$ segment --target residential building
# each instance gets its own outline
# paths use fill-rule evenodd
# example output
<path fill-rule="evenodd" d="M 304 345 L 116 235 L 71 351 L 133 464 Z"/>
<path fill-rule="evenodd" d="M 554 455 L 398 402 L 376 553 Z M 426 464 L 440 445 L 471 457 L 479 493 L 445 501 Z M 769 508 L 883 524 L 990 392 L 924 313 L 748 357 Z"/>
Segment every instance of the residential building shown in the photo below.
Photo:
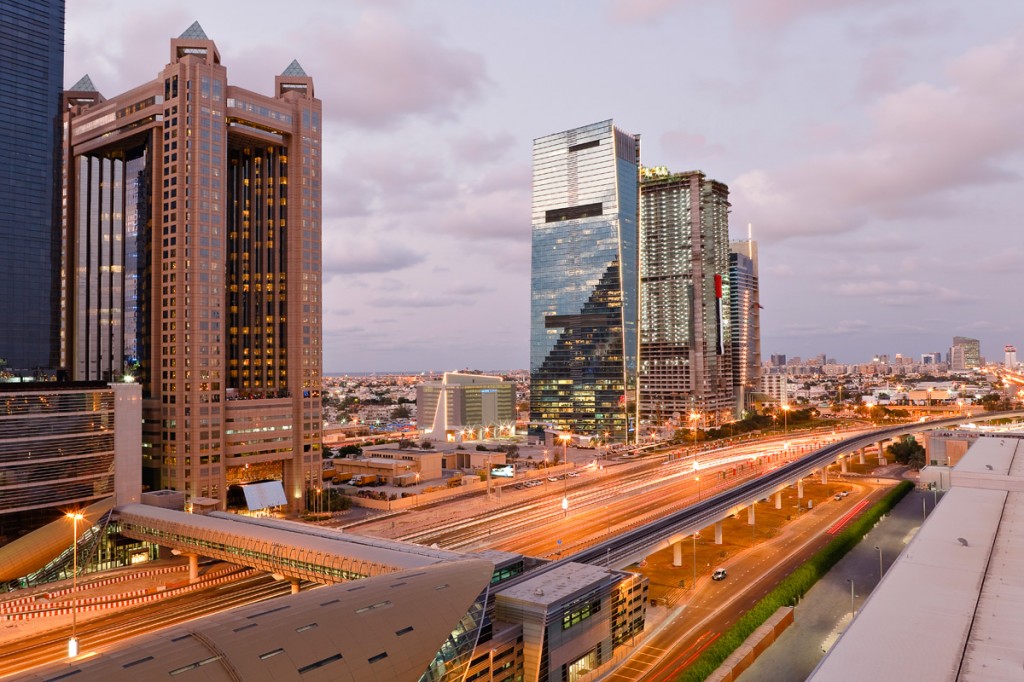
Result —
<path fill-rule="evenodd" d="M 641 184 L 641 231 L 640 418 L 659 425 L 669 419 L 686 421 L 690 414 L 698 413 L 705 424 L 731 421 L 735 412 L 732 364 L 732 339 L 728 308 L 730 304 L 728 212 L 728 187 L 698 171 L 671 173 L 665 168 L 644 169 Z"/>
<path fill-rule="evenodd" d="M 535 139 L 533 149 L 532 254 L 531 289 L 531 421 L 534 434 L 542 434 L 546 428 L 588 435 L 599 435 L 622 441 L 629 439 L 636 391 L 638 295 L 638 179 L 640 155 L 639 137 L 622 131 L 609 120 Z"/>
<path fill-rule="evenodd" d="M 218 50 L 197 22 L 170 43 L 170 60 L 156 78 L 115 97 L 103 98 L 86 77 L 65 96 L 64 189 L 65 278 L 61 297 L 65 312 L 63 350 L 73 379 L 108 381 L 128 373 L 141 383 L 144 402 L 144 480 L 147 485 L 225 501 L 227 486 L 257 480 L 278 480 L 295 508 L 320 474 L 321 382 L 321 102 L 314 97 L 313 81 L 294 60 L 274 81 L 274 94 L 266 96 L 231 85 Z"/>
<path fill-rule="evenodd" d="M 761 369 L 760 331 L 759 279 L 757 243 L 751 239 L 731 242 L 729 259 L 730 321 L 731 326 L 733 386 L 736 400 L 736 415 L 740 415 L 749 408 L 750 394 L 759 388 Z M 821 354 L 818 364 L 824 365 L 825 357 Z"/>
<path fill-rule="evenodd" d="M 953 344 L 950 350 L 950 367 L 951 371 L 965 371 L 981 368 L 980 345 L 980 340 L 966 337 L 955 336 L 953 339 Z"/>
<path fill-rule="evenodd" d="M 422 383 L 416 387 L 416 404 L 421 428 L 430 433 L 432 438 L 442 440 L 472 440 L 513 436 L 515 432 L 516 391 L 514 382 L 504 380 L 498 376 L 452 372 L 445 372 L 441 380 Z"/>
<path fill-rule="evenodd" d="M 0 0 L 0 119 L 0 251 L 0 374 L 5 370 L 55 369 L 58 360 L 59 268 L 60 239 L 57 215 L 61 93 L 63 89 L 64 31 L 64 0 Z"/>

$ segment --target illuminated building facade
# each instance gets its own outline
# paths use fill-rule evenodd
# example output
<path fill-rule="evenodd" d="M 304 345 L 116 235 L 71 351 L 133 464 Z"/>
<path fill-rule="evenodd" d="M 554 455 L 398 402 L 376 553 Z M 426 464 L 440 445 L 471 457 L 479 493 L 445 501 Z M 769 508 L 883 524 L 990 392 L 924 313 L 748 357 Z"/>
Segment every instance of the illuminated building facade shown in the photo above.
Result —
<path fill-rule="evenodd" d="M 227 485 L 255 480 L 280 479 L 294 507 L 301 506 L 304 490 L 319 478 L 321 355 L 321 102 L 315 98 L 312 80 L 295 61 L 274 81 L 274 95 L 262 95 L 231 85 L 215 44 L 196 23 L 170 43 L 170 61 L 155 79 L 108 100 L 102 97 L 87 77 L 65 94 L 64 205 L 63 358 L 74 380 L 111 380 L 130 373 L 142 384 L 144 403 L 144 481 L 150 486 L 184 491 L 188 496 L 226 499 Z"/>
<path fill-rule="evenodd" d="M 530 419 L 536 434 L 551 429 L 627 441 L 632 426 L 629 411 L 635 400 L 637 362 L 638 266 L 637 219 L 638 201 L 639 137 L 620 130 L 610 120 L 535 139 L 533 149 L 532 254 L 531 287 L 531 396 Z"/>
<path fill-rule="evenodd" d="M 656 426 L 672 419 L 687 425 L 691 414 L 699 414 L 700 424 L 719 423 L 733 419 L 732 337 L 729 312 L 731 289 L 729 280 L 728 189 L 725 184 L 706 178 L 702 172 L 672 173 L 661 167 L 644 169 L 641 184 L 640 218 L 641 230 L 640 291 L 640 408 L 641 418 Z"/>

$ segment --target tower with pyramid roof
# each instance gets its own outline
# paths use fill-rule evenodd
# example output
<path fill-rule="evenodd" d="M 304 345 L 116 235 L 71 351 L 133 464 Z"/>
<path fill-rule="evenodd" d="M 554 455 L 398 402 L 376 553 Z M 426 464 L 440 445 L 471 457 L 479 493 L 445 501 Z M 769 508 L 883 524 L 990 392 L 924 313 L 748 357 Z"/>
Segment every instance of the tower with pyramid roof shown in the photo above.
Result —
<path fill-rule="evenodd" d="M 228 487 L 258 480 L 280 481 L 283 495 L 296 510 L 304 505 L 309 485 L 320 480 L 321 292 L 321 102 L 314 97 L 313 80 L 295 60 L 276 78 L 270 96 L 232 85 L 216 45 L 197 21 L 170 42 L 170 60 L 153 80 L 105 100 L 87 75 L 66 92 L 65 180 L 63 312 L 65 350 L 74 379 L 108 381 L 129 373 L 142 385 L 144 405 L 144 483 L 151 487 L 184 491 L 189 498 L 215 498 L 226 508 Z"/>

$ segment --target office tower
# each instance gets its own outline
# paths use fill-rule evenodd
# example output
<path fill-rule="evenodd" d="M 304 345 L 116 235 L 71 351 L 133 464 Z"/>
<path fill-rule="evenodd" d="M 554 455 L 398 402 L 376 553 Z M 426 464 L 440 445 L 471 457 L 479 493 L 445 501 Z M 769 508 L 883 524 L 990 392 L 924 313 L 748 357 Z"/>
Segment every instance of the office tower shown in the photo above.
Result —
<path fill-rule="evenodd" d="M 0 318 L 0 361 L 0 369 L 27 370 L 57 366 L 60 240 L 57 215 L 61 95 L 63 87 L 64 29 L 64 0 L 0 0 L 0 111 L 0 244 Z"/>
<path fill-rule="evenodd" d="M 773 367 L 785 367 L 787 363 L 787 359 L 785 354 L 771 354 L 769 364 Z"/>
<path fill-rule="evenodd" d="M 980 341 L 972 338 L 958 336 L 954 336 L 953 340 L 953 344 L 950 350 L 950 369 L 953 371 L 965 371 L 980 368 L 981 364 L 980 357 Z"/>
<path fill-rule="evenodd" d="M 731 242 L 729 260 L 730 306 L 730 321 L 732 329 L 732 356 L 733 384 L 736 401 L 736 414 L 740 415 L 749 408 L 750 395 L 760 385 L 761 362 L 760 339 L 760 315 L 757 242 L 749 239 Z M 825 358 L 822 354 L 818 359 L 820 364 L 825 364 Z"/>
<path fill-rule="evenodd" d="M 147 485 L 183 491 L 190 497 L 212 497 L 224 504 L 227 485 L 270 479 L 282 481 L 288 501 L 300 507 L 305 489 L 319 478 L 321 355 L 321 102 L 314 97 L 312 80 L 295 61 L 274 82 L 274 95 L 266 96 L 231 85 L 215 44 L 196 23 L 170 43 L 170 61 L 154 80 L 105 100 L 85 78 L 66 95 L 65 190 L 65 351 L 74 380 L 108 380 L 130 373 L 144 386 L 144 479 Z"/>
<path fill-rule="evenodd" d="M 416 386 L 416 401 L 418 426 L 436 440 L 471 440 L 508 437 L 515 435 L 516 411 L 516 388 L 514 382 L 504 380 L 499 376 L 453 372 L 445 372 L 441 380 L 425 382 Z"/>
<path fill-rule="evenodd" d="M 938 365 L 943 363 L 941 352 L 931 352 L 922 354 L 921 359 L 922 364 Z"/>
<path fill-rule="evenodd" d="M 711 424 L 731 421 L 735 410 L 732 367 L 732 342 L 728 308 L 730 304 L 728 212 L 728 189 L 725 184 L 706 178 L 702 172 L 671 173 L 665 168 L 643 169 L 640 208 L 641 239 L 640 408 L 641 418 L 658 425 L 672 418 L 687 424 L 691 414 L 699 414 L 700 424 Z"/>
<path fill-rule="evenodd" d="M 531 315 L 531 420 L 534 433 L 550 428 L 626 441 L 632 428 L 630 408 L 635 409 L 637 348 L 638 278 L 637 212 L 638 208 L 639 137 L 620 130 L 610 120 L 535 139 L 533 149 Z"/>
<path fill-rule="evenodd" d="M 1008 344 L 1004 346 L 1004 367 L 1008 369 L 1014 369 L 1017 365 L 1017 352 L 1015 346 Z"/>

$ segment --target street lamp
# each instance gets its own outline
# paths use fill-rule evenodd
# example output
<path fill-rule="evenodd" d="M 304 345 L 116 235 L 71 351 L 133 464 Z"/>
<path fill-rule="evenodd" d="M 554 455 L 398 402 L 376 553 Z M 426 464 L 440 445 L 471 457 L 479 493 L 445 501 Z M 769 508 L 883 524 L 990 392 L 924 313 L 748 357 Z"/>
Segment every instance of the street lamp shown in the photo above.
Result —
<path fill-rule="evenodd" d="M 695 411 L 690 413 L 689 418 L 691 422 L 691 428 L 693 439 L 694 448 L 696 446 L 697 438 L 697 423 L 701 417 L 700 413 Z"/>
<path fill-rule="evenodd" d="M 702 501 L 701 500 L 701 494 L 700 477 L 696 475 L 694 480 L 697 482 L 698 490 L 698 502 Z"/>
<path fill-rule="evenodd" d="M 879 546 L 875 546 L 875 548 L 878 552 L 879 556 L 879 570 L 880 576 L 879 580 L 881 581 L 884 574 L 883 569 L 883 561 L 882 548 Z"/>
<path fill-rule="evenodd" d="M 850 596 L 851 594 L 851 622 L 855 615 L 855 591 L 854 581 L 851 577 L 846 580 L 850 583 L 851 589 Z"/>
<path fill-rule="evenodd" d="M 788 437 L 788 412 L 791 408 L 787 403 L 781 406 L 784 416 L 784 437 Z"/>
<path fill-rule="evenodd" d="M 560 439 L 563 445 L 563 464 L 567 463 L 567 446 L 571 439 L 571 434 L 566 433 L 561 435 Z"/>
<path fill-rule="evenodd" d="M 84 519 L 84 515 L 79 512 L 66 512 L 66 518 L 71 519 L 73 524 L 73 586 L 72 631 L 70 639 L 68 641 L 68 657 L 73 658 L 78 655 L 78 640 L 76 635 L 77 623 L 77 544 L 78 540 L 77 527 L 78 522 Z"/>
<path fill-rule="evenodd" d="M 692 534 L 693 542 L 693 578 L 692 589 L 696 590 L 696 540 L 699 536 L 699 532 L 695 532 Z"/>
<path fill-rule="evenodd" d="M 567 517 L 567 511 L 569 506 L 569 502 L 566 494 L 564 494 L 563 499 L 561 503 L 562 509 L 563 509 L 564 517 Z"/>

